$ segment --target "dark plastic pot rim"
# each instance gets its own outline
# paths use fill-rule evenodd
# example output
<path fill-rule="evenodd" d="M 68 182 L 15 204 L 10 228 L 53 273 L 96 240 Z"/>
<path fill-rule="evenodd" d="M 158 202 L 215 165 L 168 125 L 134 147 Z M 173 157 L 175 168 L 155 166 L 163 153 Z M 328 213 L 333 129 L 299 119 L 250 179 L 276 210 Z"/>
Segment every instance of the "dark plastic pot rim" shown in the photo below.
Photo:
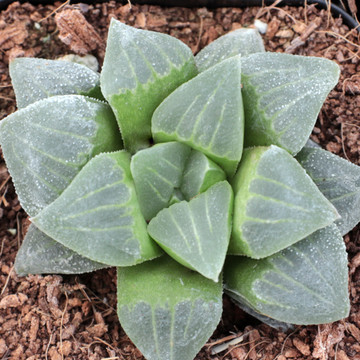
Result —
<path fill-rule="evenodd" d="M 206 7 L 210 8 L 225 7 L 240 7 L 240 8 L 256 6 L 264 6 L 262 5 L 271 6 L 276 0 L 131 0 L 132 3 L 166 6 L 167 7 Z M 360 33 L 360 24 L 348 13 L 342 8 L 325 0 L 283 0 L 276 6 L 283 6 L 287 5 L 292 6 L 304 6 L 305 2 L 309 5 L 314 4 L 318 7 L 324 9 L 328 9 L 329 5 L 331 8 L 331 13 L 336 17 L 342 17 L 345 24 L 351 28 L 355 28 Z M 0 0 L 0 10 L 5 10 L 14 0 Z M 29 0 L 27 1 L 35 5 L 40 4 L 50 4 L 54 2 L 49 0 Z M 85 3 L 104 2 L 107 0 L 100 0 L 96 1 L 92 0 L 74 0 L 73 3 L 78 3 L 82 2 Z M 118 1 L 123 3 L 127 3 L 127 1 Z M 26 2 L 26 0 L 19 0 L 22 2 Z"/>

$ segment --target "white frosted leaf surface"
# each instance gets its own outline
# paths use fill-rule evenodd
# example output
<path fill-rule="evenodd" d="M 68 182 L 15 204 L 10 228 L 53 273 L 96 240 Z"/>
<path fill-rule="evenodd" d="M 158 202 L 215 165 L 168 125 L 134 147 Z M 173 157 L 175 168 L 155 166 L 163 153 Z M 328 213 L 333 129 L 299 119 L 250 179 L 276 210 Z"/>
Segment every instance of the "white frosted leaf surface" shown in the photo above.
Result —
<path fill-rule="evenodd" d="M 146 220 L 151 220 L 162 208 L 168 207 L 176 188 L 180 188 L 185 165 L 192 149 L 184 144 L 173 142 L 158 144 L 150 148 L 139 151 L 132 157 L 131 164 L 131 171 L 133 176 L 141 210 Z"/>
<path fill-rule="evenodd" d="M 56 95 L 79 94 L 85 94 L 89 92 L 99 85 L 99 74 L 82 65 L 70 62 L 58 60 L 51 60 L 35 58 L 17 58 L 11 62 L 9 68 L 11 79 L 14 88 L 18 109 L 23 108 L 39 100 Z"/>
<path fill-rule="evenodd" d="M 285 150 L 274 145 L 269 147 L 259 147 L 245 150 L 243 158 L 233 182 L 235 197 L 233 231 L 229 249 L 230 254 L 245 254 L 254 258 L 260 258 L 268 256 L 304 238 L 315 231 L 329 225 L 339 217 L 335 207 L 328 201 L 298 162 Z"/>
<path fill-rule="evenodd" d="M 276 254 L 264 259 L 258 260 L 239 257 L 230 257 L 225 266 L 225 289 L 228 294 L 241 302 L 245 303 L 259 313 L 279 321 L 303 325 L 328 323 L 336 321 L 348 316 L 349 308 L 347 257 L 345 245 L 337 227 L 333 224 L 314 233 L 305 239 Z"/>
<path fill-rule="evenodd" d="M 200 74 L 177 89 L 161 103 L 154 113 L 152 120 L 152 132 L 156 142 L 177 141 L 182 142 L 203 153 L 223 168 L 229 176 L 233 175 L 236 169 L 242 153 L 243 141 L 244 121 L 241 88 L 240 56 L 228 59 Z"/>
<path fill-rule="evenodd" d="M 135 267 L 118 268 L 118 314 L 121 325 L 130 338 L 148 360 L 188 360 L 193 359 L 214 331 L 220 319 L 222 311 L 222 282 L 216 283 L 180 265 L 166 256 L 141 264 Z"/>
<path fill-rule="evenodd" d="M 168 35 L 134 28 L 112 19 L 110 26 L 104 63 L 101 75 L 101 88 L 104 95 L 112 107 L 119 123 L 124 140 L 125 148 L 133 153 L 142 148 L 149 146 L 151 119 L 152 113 L 162 100 L 181 84 L 196 75 L 197 71 L 194 58 L 190 49 L 181 41 Z"/>
<path fill-rule="evenodd" d="M 182 179 L 181 187 L 181 191 L 185 199 L 188 201 L 195 196 L 205 191 L 214 184 L 218 182 L 226 179 L 226 175 L 224 171 L 218 165 L 203 154 L 203 152 L 192 150 L 186 164 Z"/>
<path fill-rule="evenodd" d="M 146 229 L 146 223 L 141 215 L 130 173 L 130 157 L 125 151 L 108 154 L 101 154 L 92 159 L 80 172 L 65 191 L 51 204 L 31 220 L 35 225 L 49 236 L 76 252 L 95 261 L 114 266 L 129 266 L 155 257 L 160 254 L 160 250 L 148 236 Z"/>
<path fill-rule="evenodd" d="M 192 149 L 184 144 L 177 142 L 168 142 L 166 143 L 156 144 L 150 148 L 141 150 L 132 157 L 131 164 L 131 170 L 135 185 L 141 210 L 146 220 L 150 220 L 161 210 L 177 202 L 184 200 L 189 200 L 193 197 L 206 190 L 212 185 L 219 181 L 225 180 L 226 176 L 223 170 L 217 165 L 200 152 Z"/>
<path fill-rule="evenodd" d="M 263 41 L 259 33 L 256 29 L 242 28 L 230 32 L 218 38 L 201 50 L 195 57 L 196 64 L 200 72 L 201 72 L 222 61 L 233 56 L 240 55 L 244 57 L 253 53 L 261 52 L 265 52 Z"/>
<path fill-rule="evenodd" d="M 183 201 L 160 211 L 156 217 L 151 220 L 148 226 L 148 231 L 151 237 L 171 256 L 179 262 L 188 267 L 197 271 L 201 274 L 210 279 L 217 281 L 223 266 L 229 242 L 231 230 L 231 219 L 233 203 L 233 195 L 231 187 L 225 180 L 212 186 L 208 190 L 194 198 L 189 202 Z"/>
<path fill-rule="evenodd" d="M 99 101 L 82 96 L 74 95 L 52 97 L 39 101 L 10 115 L 0 123 L 0 141 L 9 171 L 12 177 L 21 203 L 26 212 L 32 217 L 47 205 L 57 198 L 91 157 L 100 152 L 120 149 L 121 143 L 116 123 L 109 106 Z"/>
<path fill-rule="evenodd" d="M 29 274 L 78 274 L 90 272 L 107 267 L 107 265 L 95 262 L 80 255 L 61 244 L 48 236 L 31 224 L 16 257 L 15 264 L 15 270 L 18 276 L 25 276 Z"/>
<path fill-rule="evenodd" d="M 243 58 L 241 63 L 242 69 L 243 95 L 246 123 L 245 121 L 246 146 L 254 146 L 275 144 L 295 154 L 304 146 L 311 133 L 322 105 L 331 89 L 337 84 L 340 72 L 339 67 L 336 63 L 324 58 L 309 57 L 278 53 L 268 53 L 253 54 Z"/>
<path fill-rule="evenodd" d="M 360 167 L 355 165 L 344 159 L 325 150 L 318 148 L 305 148 L 298 154 L 297 158 L 300 163 L 308 173 L 320 190 L 326 197 L 336 208 L 341 218 L 336 220 L 336 224 L 339 228 L 343 236 L 355 227 L 360 220 Z"/>

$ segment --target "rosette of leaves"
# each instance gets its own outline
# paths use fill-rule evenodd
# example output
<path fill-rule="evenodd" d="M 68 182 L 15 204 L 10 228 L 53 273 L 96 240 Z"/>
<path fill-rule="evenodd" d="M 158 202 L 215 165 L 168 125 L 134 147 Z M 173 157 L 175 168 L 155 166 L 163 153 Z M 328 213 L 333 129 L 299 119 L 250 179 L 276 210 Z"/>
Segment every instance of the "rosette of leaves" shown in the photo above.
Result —
<path fill-rule="evenodd" d="M 118 315 L 122 326 L 147 359 L 191 360 L 215 330 L 221 316 L 223 290 L 245 310 L 272 325 L 328 323 L 346 317 L 349 311 L 347 283 L 347 258 L 342 236 L 360 220 L 360 171 L 358 167 L 324 150 L 306 145 L 324 100 L 338 81 L 339 67 L 327 59 L 265 52 L 261 38 L 255 30 L 241 29 L 219 38 L 194 57 L 189 48 L 180 41 L 167 35 L 136 29 L 112 19 L 109 33 L 104 64 L 100 75 L 79 64 L 60 61 L 24 58 L 14 60 L 9 66 L 19 109 L 0 123 L 1 146 L 19 198 L 32 223 L 16 258 L 15 267 L 19 276 L 31 273 L 83 273 L 111 266 L 118 268 Z"/>

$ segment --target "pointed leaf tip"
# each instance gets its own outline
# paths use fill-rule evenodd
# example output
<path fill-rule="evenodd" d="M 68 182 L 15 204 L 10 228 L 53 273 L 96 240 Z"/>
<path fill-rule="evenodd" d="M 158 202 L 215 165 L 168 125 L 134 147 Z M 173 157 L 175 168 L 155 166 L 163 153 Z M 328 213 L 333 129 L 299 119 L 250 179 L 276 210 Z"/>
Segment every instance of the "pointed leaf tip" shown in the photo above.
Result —
<path fill-rule="evenodd" d="M 348 316 L 350 307 L 348 289 L 348 283 L 347 256 L 344 242 L 339 231 L 335 225 L 331 225 L 312 234 L 307 238 L 268 258 L 257 260 L 235 256 L 229 257 L 224 270 L 225 291 L 237 301 L 243 303 L 258 313 L 282 322 L 301 325 L 322 324 L 336 321 Z"/>
<path fill-rule="evenodd" d="M 203 72 L 177 89 L 166 98 L 155 111 L 152 118 L 152 131 L 155 142 L 179 141 L 188 145 L 194 149 L 202 152 L 225 170 L 228 176 L 232 176 L 235 172 L 241 157 L 243 146 L 244 118 L 241 91 L 241 81 L 240 58 L 237 56 L 226 60 L 215 66 Z"/>
<path fill-rule="evenodd" d="M 245 150 L 239 169 L 232 182 L 235 194 L 233 230 L 229 248 L 229 254 L 244 254 L 257 259 L 273 254 L 304 238 L 315 231 L 329 225 L 339 217 L 335 207 L 327 200 L 301 166 L 287 151 L 273 145 L 269 147 L 258 147 Z"/>
<path fill-rule="evenodd" d="M 217 281 L 223 266 L 228 246 L 231 229 L 231 218 L 233 203 L 233 195 L 231 187 L 225 180 L 214 185 L 204 192 L 188 202 L 184 201 L 173 205 L 159 212 L 157 216 L 151 220 L 148 226 L 148 231 L 150 235 L 169 255 L 182 264 L 197 271 L 207 278 Z"/>
<path fill-rule="evenodd" d="M 103 94 L 113 109 L 118 121 L 124 141 L 125 148 L 132 153 L 136 153 L 140 149 L 148 147 L 151 136 L 151 118 L 152 114 L 161 101 L 180 85 L 198 74 L 192 52 L 184 43 L 177 39 L 168 35 L 134 28 L 112 19 L 108 37 L 106 52 L 100 80 Z"/>
<path fill-rule="evenodd" d="M 15 271 L 20 276 L 24 276 L 30 274 L 78 274 L 87 273 L 107 267 L 107 265 L 96 262 L 81 256 L 48 236 L 31 224 L 16 257 L 15 264 Z"/>
<path fill-rule="evenodd" d="M 6 162 L 14 183 L 20 201 L 25 211 L 31 216 L 35 215 L 59 196 L 89 159 L 101 152 L 119 150 L 122 145 L 117 125 L 110 107 L 101 101 L 78 95 L 65 95 L 46 98 L 17 111 L 0 122 L 0 141 Z"/>
<path fill-rule="evenodd" d="M 245 126 L 246 139 L 245 146 L 266 146 L 275 144 L 294 154 L 298 153 L 305 144 L 311 133 L 322 105 L 331 89 L 337 84 L 340 72 L 339 66 L 334 62 L 324 58 L 312 57 L 269 52 L 252 54 L 242 59 L 242 67 L 243 97 L 246 121 Z"/>
<path fill-rule="evenodd" d="M 130 171 L 130 155 L 123 151 L 112 153 L 104 153 L 93 158 L 82 170 L 63 193 L 51 204 L 42 211 L 32 220 L 37 227 L 48 235 L 74 251 L 97 262 L 104 263 L 113 266 L 130 266 L 160 255 L 161 251 L 149 237 L 146 230 L 146 223 L 140 212 Z"/>
<path fill-rule="evenodd" d="M 118 268 L 118 314 L 121 325 L 130 338 L 148 360 L 188 360 L 193 359 L 214 331 L 220 319 L 222 311 L 222 282 L 215 283 L 192 271 L 183 267 L 165 255 L 157 259 L 143 263 L 134 267 Z"/>

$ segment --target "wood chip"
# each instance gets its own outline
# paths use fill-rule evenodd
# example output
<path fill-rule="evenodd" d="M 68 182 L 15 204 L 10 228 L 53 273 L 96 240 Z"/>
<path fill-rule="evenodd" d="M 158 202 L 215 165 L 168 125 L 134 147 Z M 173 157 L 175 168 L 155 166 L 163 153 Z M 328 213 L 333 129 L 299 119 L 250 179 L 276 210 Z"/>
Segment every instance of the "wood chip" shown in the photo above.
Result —
<path fill-rule="evenodd" d="M 298 338 L 295 337 L 293 340 L 293 343 L 296 348 L 305 356 L 309 356 L 311 353 L 309 345 L 306 344 Z"/>
<path fill-rule="evenodd" d="M 104 43 L 96 31 L 91 24 L 89 24 L 81 12 L 76 9 L 66 9 L 55 15 L 55 20 L 59 30 L 59 37 L 65 44 L 69 46 L 71 50 L 80 55 L 84 55 L 98 48 L 104 48 Z"/>
<path fill-rule="evenodd" d="M 267 30 L 266 32 L 266 36 L 270 39 L 272 39 L 278 31 L 280 26 L 281 22 L 278 18 L 274 17 L 268 24 Z"/>
<path fill-rule="evenodd" d="M 299 47 L 305 44 L 306 41 L 313 32 L 320 26 L 321 22 L 321 18 L 316 18 L 315 20 L 308 25 L 303 33 L 299 36 L 292 40 L 290 44 L 285 50 L 288 53 L 292 53 Z"/>
<path fill-rule="evenodd" d="M 5 27 L 4 29 L 0 30 L 0 49 L 3 50 L 7 50 L 13 48 L 14 46 L 23 44 L 25 40 L 28 36 L 27 26 L 26 22 L 20 21 L 18 21 L 14 23 Z"/>

